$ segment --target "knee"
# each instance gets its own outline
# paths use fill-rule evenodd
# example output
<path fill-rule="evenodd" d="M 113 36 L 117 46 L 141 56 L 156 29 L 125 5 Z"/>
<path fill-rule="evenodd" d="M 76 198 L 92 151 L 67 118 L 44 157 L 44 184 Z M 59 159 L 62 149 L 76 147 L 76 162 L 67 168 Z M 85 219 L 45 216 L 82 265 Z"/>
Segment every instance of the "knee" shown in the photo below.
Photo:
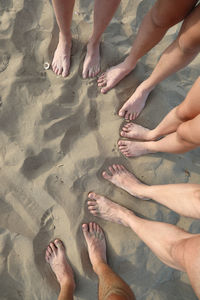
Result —
<path fill-rule="evenodd" d="M 179 125 L 176 131 L 178 139 L 182 142 L 188 142 L 186 137 L 185 136 L 185 127 L 183 122 L 181 125 Z"/>
<path fill-rule="evenodd" d="M 178 23 L 180 21 L 177 17 L 172 14 L 166 14 L 166 12 L 165 11 L 161 11 L 161 9 L 155 6 L 155 7 L 152 8 L 150 12 L 151 19 L 154 26 L 160 28 L 165 28 L 167 29 Z"/>
<path fill-rule="evenodd" d="M 185 33 L 184 33 L 180 35 L 178 39 L 178 44 L 180 49 L 182 53 L 187 54 L 197 54 L 199 52 L 200 48 L 200 41 L 199 36 L 197 37 L 191 36 L 193 35 L 188 35 Z"/>
<path fill-rule="evenodd" d="M 191 119 L 191 117 L 188 112 L 188 109 L 186 109 L 185 105 L 182 103 L 176 107 L 176 116 L 179 120 L 183 122 L 187 121 Z"/>

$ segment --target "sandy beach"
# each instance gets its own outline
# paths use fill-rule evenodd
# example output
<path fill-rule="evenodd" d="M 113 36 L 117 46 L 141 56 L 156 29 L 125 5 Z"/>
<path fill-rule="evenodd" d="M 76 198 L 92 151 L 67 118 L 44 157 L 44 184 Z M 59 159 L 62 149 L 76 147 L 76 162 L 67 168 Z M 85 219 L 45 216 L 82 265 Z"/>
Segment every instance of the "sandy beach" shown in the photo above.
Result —
<path fill-rule="evenodd" d="M 88 191 L 93 191 L 102 194 L 149 219 L 172 223 L 192 233 L 200 233 L 200 221 L 182 217 L 153 201 L 142 201 L 117 188 L 102 178 L 101 172 L 114 163 L 123 164 L 141 180 L 148 184 L 189 183 L 199 183 L 200 163 L 200 148 L 185 154 L 153 154 L 131 159 L 125 158 L 118 150 L 117 144 L 120 130 L 125 121 L 118 116 L 118 110 L 139 85 L 152 71 L 161 53 L 176 36 L 180 25 L 171 28 L 161 42 L 145 56 L 141 59 L 134 71 L 129 75 L 115 88 L 105 95 L 101 94 L 96 82 L 96 78 L 83 80 L 81 75 L 86 43 L 92 30 L 93 18 L 93 2 L 76 0 L 72 24 L 73 44 L 70 75 L 65 79 L 54 74 L 51 69 L 44 70 L 44 62 L 51 62 L 58 38 L 58 30 L 51 3 L 46 0 L 42 1 L 36 0 L 0 1 L 1 20 L 0 25 L 0 136 L 1 140 L 0 147 L 0 300 L 38 300 L 57 299 L 59 288 L 54 276 L 44 258 L 46 246 L 55 238 L 62 239 L 66 247 L 67 255 L 75 273 L 76 285 L 75 299 L 92 300 L 97 299 L 97 279 L 92 271 L 81 229 L 82 222 L 94 221 L 101 225 L 105 232 L 108 246 L 108 261 L 112 268 L 130 285 L 138 300 L 193 300 L 197 299 L 190 285 L 187 275 L 166 266 L 158 260 L 145 244 L 128 228 L 101 220 L 89 214 L 86 204 Z M 104 35 L 101 47 L 101 70 L 105 71 L 108 67 L 119 63 L 128 53 L 135 37 L 141 20 L 154 1 L 124 0 L 121 4 Z M 200 55 L 191 64 L 163 82 L 152 92 L 146 107 L 136 122 L 148 128 L 153 128 L 170 110 L 181 102 L 199 75 Z"/>

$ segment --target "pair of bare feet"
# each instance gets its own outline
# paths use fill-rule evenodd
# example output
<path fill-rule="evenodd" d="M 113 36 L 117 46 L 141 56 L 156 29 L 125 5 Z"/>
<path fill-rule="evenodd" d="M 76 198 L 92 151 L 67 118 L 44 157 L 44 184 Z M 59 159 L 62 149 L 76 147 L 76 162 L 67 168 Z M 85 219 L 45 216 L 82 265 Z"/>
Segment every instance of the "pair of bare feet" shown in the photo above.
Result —
<path fill-rule="evenodd" d="M 132 120 L 136 119 L 144 107 L 148 96 L 151 91 L 154 87 L 149 86 L 148 81 L 144 81 L 136 90 L 132 96 L 127 100 L 119 112 L 119 116 L 127 119 Z M 71 35 L 67 38 L 59 34 L 59 42 L 56 50 L 54 56 L 52 63 L 52 68 L 53 72 L 57 75 L 61 75 L 66 78 L 69 74 L 72 40 Z M 109 69 L 99 77 L 97 81 L 98 85 L 101 89 L 101 93 L 106 93 L 115 86 L 127 75 L 135 68 L 136 64 L 130 64 L 127 58 L 123 62 Z M 86 56 L 84 61 L 82 75 L 84 79 L 89 78 L 94 78 L 99 74 L 100 70 L 100 41 L 94 42 L 91 39 L 88 43 Z"/>
<path fill-rule="evenodd" d="M 158 138 L 155 134 L 154 131 L 136 124 L 132 123 L 128 123 L 123 126 L 121 133 L 120 131 L 121 136 L 125 138 L 137 140 L 141 140 L 139 141 L 123 140 L 119 140 L 118 143 L 119 150 L 127 157 L 136 157 L 138 156 L 156 152 L 157 151 L 152 149 L 152 143 Z"/>
<path fill-rule="evenodd" d="M 61 287 L 65 285 L 71 286 L 74 290 L 75 286 L 75 283 L 72 269 L 67 260 L 63 243 L 57 239 L 53 242 L 51 242 L 47 248 L 45 257 L 54 272 Z M 127 209 L 115 203 L 103 196 L 91 192 L 88 196 L 88 208 L 91 214 L 98 216 L 106 220 L 114 222 L 128 226 L 125 220 L 126 220 L 127 214 L 134 214 Z M 84 224 L 82 226 L 83 232 L 88 248 L 89 257 L 94 270 L 97 274 L 99 264 L 107 264 L 106 253 L 106 246 L 105 237 L 103 231 L 98 224 L 94 223 Z M 105 179 L 111 182 L 115 185 L 125 190 L 131 194 L 140 198 L 145 199 L 141 193 L 141 191 L 145 189 L 146 185 L 142 183 L 122 165 L 114 165 L 109 167 L 110 174 L 104 171 L 102 175 Z"/>
<path fill-rule="evenodd" d="M 60 287 L 65 286 L 71 287 L 72 291 L 75 289 L 75 282 L 73 272 L 71 267 L 66 257 L 64 245 L 60 240 L 56 239 L 47 246 L 45 257 L 47 263 L 49 263 L 60 285 Z M 83 233 L 87 244 L 89 256 L 94 271 L 97 273 L 98 271 L 99 264 L 107 264 L 106 253 L 106 244 L 105 237 L 103 231 L 99 225 L 93 222 L 92 222 L 88 224 L 83 224 L 82 227 Z"/>

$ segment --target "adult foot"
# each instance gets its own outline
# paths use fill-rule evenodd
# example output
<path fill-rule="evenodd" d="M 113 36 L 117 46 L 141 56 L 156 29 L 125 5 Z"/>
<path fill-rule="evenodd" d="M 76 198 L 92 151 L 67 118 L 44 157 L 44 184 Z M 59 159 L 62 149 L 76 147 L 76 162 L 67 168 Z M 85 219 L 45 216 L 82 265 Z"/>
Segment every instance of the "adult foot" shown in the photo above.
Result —
<path fill-rule="evenodd" d="M 99 46 L 100 48 L 100 43 L 94 44 L 93 45 L 90 41 L 87 46 L 87 51 L 83 66 L 83 70 L 82 75 L 84 79 L 87 78 L 95 77 L 100 71 L 100 51 Z"/>
<path fill-rule="evenodd" d="M 143 194 L 144 189 L 148 187 L 147 186 L 141 182 L 131 173 L 122 165 L 115 165 L 115 164 L 111 166 L 110 165 L 109 170 L 111 174 L 110 176 L 105 170 L 102 174 L 103 177 L 107 180 L 111 182 L 118 187 L 123 189 L 129 193 L 130 194 L 139 198 L 146 200 L 147 198 L 144 197 Z"/>
<path fill-rule="evenodd" d="M 133 70 L 135 66 L 134 67 L 130 67 L 130 64 L 129 64 L 125 61 L 109 69 L 99 77 L 98 81 L 97 79 L 98 85 L 100 87 L 102 87 L 101 92 L 104 93 L 105 93 L 115 86 L 127 75 Z"/>
<path fill-rule="evenodd" d="M 92 222 L 88 224 L 83 224 L 82 227 L 83 232 L 88 248 L 89 257 L 94 270 L 95 271 L 96 271 L 99 265 L 99 264 L 108 262 L 107 261 L 106 256 L 106 244 L 105 237 L 103 231 L 99 225 L 96 223 Z"/>
<path fill-rule="evenodd" d="M 75 283 L 72 269 L 67 260 L 63 243 L 60 240 L 56 239 L 55 241 L 50 243 L 47 247 L 45 256 L 46 262 L 50 264 L 51 268 L 55 274 L 60 285 L 60 286 L 68 284 L 69 285 L 74 289 L 75 287 Z"/>
<path fill-rule="evenodd" d="M 150 93 L 153 89 L 153 87 L 149 88 L 149 86 L 148 88 L 145 80 L 143 83 L 139 85 L 135 92 L 133 94 L 125 103 L 122 107 L 119 112 L 119 116 L 122 117 L 124 117 L 126 119 L 133 120 L 137 118 L 141 112 L 145 105 L 147 99 Z"/>
<path fill-rule="evenodd" d="M 57 75 L 62 75 L 63 77 L 67 77 L 69 74 L 70 63 L 71 49 L 72 44 L 71 39 L 71 37 L 67 38 L 63 37 L 60 32 L 59 37 L 59 42 L 56 50 L 54 54 L 54 57 L 52 63 L 52 68 L 53 72 Z"/>
<path fill-rule="evenodd" d="M 134 139 L 143 140 L 154 140 L 154 138 L 151 133 L 151 130 L 147 128 L 141 126 L 133 123 L 126 123 L 128 124 L 124 125 L 120 134 L 123 137 Z"/>
<path fill-rule="evenodd" d="M 88 209 L 92 215 L 97 216 L 109 221 L 124 225 L 124 226 L 128 226 L 127 222 L 126 224 L 127 214 L 133 213 L 127 209 L 113 202 L 107 198 L 103 196 L 97 194 L 93 192 L 92 192 L 88 194 L 88 198 L 91 200 L 88 200 Z"/>
<path fill-rule="evenodd" d="M 122 153 L 124 155 L 127 157 L 135 157 L 146 154 L 150 153 L 154 153 L 155 151 L 150 150 L 148 146 L 148 142 L 137 142 L 122 140 L 121 139 L 118 143 L 118 147 L 119 149 Z"/>

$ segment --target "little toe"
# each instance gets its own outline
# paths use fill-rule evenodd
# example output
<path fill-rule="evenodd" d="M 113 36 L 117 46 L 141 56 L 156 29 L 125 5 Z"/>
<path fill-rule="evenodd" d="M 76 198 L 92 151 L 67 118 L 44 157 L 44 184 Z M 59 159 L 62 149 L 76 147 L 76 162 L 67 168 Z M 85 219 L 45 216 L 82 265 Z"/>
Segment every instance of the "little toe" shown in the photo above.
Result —
<path fill-rule="evenodd" d="M 97 194 L 93 192 L 91 192 L 88 194 L 88 198 L 95 200 L 97 200 L 99 198 Z"/>

